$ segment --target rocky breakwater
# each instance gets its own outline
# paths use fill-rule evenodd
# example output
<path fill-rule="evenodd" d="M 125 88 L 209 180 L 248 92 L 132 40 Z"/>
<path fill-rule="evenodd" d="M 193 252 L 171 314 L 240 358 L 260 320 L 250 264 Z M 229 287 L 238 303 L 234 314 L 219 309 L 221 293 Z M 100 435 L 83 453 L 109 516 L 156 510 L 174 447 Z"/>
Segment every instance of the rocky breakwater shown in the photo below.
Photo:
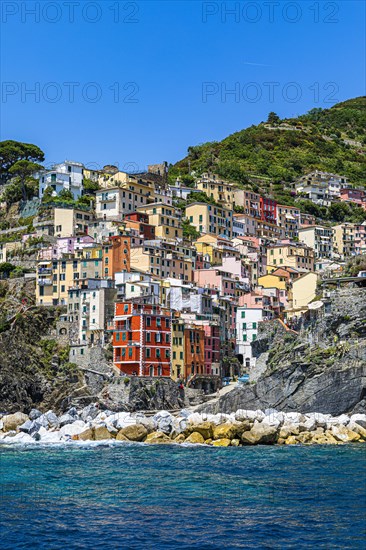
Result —
<path fill-rule="evenodd" d="M 149 444 L 202 444 L 225 447 L 231 446 L 235 447 L 260 444 L 273 445 L 366 443 L 366 414 L 341 415 L 336 417 L 329 414 L 315 413 L 280 412 L 275 410 L 239 410 L 230 414 L 220 414 L 194 413 L 183 409 L 176 417 L 166 411 L 161 411 L 153 416 L 147 416 L 141 412 L 114 412 L 107 410 L 101 412 L 95 405 L 90 405 L 79 411 L 73 408 L 61 416 L 57 416 L 52 410 L 43 414 L 34 408 L 28 415 L 20 412 L 3 416 L 0 420 L 0 443 L 7 444 L 57 443 L 79 441 L 100 441 L 141 442 Z"/>

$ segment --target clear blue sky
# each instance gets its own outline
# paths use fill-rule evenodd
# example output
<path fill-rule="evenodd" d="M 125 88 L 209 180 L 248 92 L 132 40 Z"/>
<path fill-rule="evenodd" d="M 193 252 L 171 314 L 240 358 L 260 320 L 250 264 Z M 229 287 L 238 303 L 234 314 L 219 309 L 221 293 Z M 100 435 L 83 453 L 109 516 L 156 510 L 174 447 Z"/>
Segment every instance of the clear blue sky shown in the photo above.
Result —
<path fill-rule="evenodd" d="M 1 102 L 1 139 L 13 139 L 38 144 L 46 153 L 46 164 L 69 159 L 102 166 L 107 163 L 117 164 L 122 168 L 144 168 L 147 164 L 166 160 L 173 163 L 186 155 L 187 146 L 224 138 L 229 134 L 265 119 L 271 109 L 282 117 L 300 114 L 315 106 L 324 107 L 365 93 L 365 3 L 360 1 L 236 2 L 164 1 L 120 2 L 113 0 L 63 2 L 18 2 L 3 0 L 1 4 L 2 37 L 1 74 L 3 83 Z M 36 95 L 26 93 L 36 89 Z M 225 95 L 231 89 L 236 93 Z"/>

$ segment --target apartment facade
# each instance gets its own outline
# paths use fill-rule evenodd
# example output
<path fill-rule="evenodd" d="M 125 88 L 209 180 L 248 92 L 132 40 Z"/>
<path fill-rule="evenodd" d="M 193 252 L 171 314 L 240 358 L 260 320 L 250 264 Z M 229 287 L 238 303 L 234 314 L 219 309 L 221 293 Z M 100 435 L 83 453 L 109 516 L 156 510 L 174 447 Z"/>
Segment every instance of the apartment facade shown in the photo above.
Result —
<path fill-rule="evenodd" d="M 190 222 L 200 233 L 209 234 L 217 236 L 222 235 L 230 239 L 232 238 L 232 224 L 233 212 L 227 209 L 204 203 L 195 202 L 186 207 L 185 214 Z"/>
<path fill-rule="evenodd" d="M 308 227 L 299 229 L 299 241 L 305 243 L 309 247 L 313 249 L 314 251 L 315 258 L 332 258 L 333 254 L 333 232 L 331 227 L 319 226 L 310 226 Z"/>
<path fill-rule="evenodd" d="M 303 269 L 309 271 L 314 271 L 314 250 L 305 244 L 301 243 L 281 243 L 283 244 L 272 245 L 267 248 L 267 267 L 275 268 L 280 267 L 292 267 L 295 269 Z"/>
<path fill-rule="evenodd" d="M 263 308 L 252 308 L 238 307 L 236 314 L 236 353 L 246 369 L 254 368 L 255 364 L 255 358 L 253 357 L 251 343 L 256 340 L 258 332 L 258 325 L 263 319 Z"/>
<path fill-rule="evenodd" d="M 154 377 L 158 376 L 171 377 L 171 314 L 170 310 L 153 305 L 141 304 L 130 302 L 116 302 L 115 307 L 113 341 L 114 365 L 121 372 L 127 375 L 146 376 Z"/>
<path fill-rule="evenodd" d="M 55 164 L 51 170 L 41 171 L 37 176 L 39 180 L 39 198 L 42 199 L 45 191 L 47 188 L 51 188 L 54 193 L 58 195 L 61 191 L 65 190 L 70 191 L 75 199 L 79 198 L 82 194 L 83 188 L 83 164 L 72 161 L 64 161 L 63 163 Z"/>

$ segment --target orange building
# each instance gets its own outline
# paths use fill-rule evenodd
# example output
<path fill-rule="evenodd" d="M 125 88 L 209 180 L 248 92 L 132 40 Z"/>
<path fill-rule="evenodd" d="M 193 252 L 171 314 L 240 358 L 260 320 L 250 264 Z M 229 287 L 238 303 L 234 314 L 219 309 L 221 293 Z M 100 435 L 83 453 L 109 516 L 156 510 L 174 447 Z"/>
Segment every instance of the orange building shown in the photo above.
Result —
<path fill-rule="evenodd" d="M 184 328 L 185 362 L 185 379 L 196 374 L 205 374 L 205 336 L 204 327 L 195 325 L 189 325 Z"/>
<path fill-rule="evenodd" d="M 114 236 L 108 237 L 108 241 L 103 244 L 102 256 L 103 260 L 103 277 L 114 279 L 115 273 L 123 271 L 130 272 L 130 252 L 131 242 L 129 236 L 121 235 L 123 236 Z"/>
<path fill-rule="evenodd" d="M 138 304 L 130 302 L 117 302 L 115 306 L 115 311 L 113 337 L 114 365 L 122 372 L 129 375 L 146 376 L 171 376 L 171 310 L 159 306 Z"/>

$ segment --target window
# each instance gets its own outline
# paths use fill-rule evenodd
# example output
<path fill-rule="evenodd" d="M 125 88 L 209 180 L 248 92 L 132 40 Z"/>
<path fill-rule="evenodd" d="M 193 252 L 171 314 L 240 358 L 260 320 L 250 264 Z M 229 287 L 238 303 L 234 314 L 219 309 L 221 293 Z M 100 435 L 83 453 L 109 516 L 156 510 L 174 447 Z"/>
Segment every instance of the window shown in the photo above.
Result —
<path fill-rule="evenodd" d="M 130 359 L 132 356 L 132 350 L 133 352 L 132 347 L 131 347 L 129 348 L 128 349 L 128 355 Z"/>
<path fill-rule="evenodd" d="M 161 319 L 162 318 L 158 317 L 156 319 L 156 324 L 157 326 L 161 326 Z"/>
<path fill-rule="evenodd" d="M 120 339 L 120 334 L 118 331 L 116 334 L 116 341 L 119 341 Z"/>
<path fill-rule="evenodd" d="M 146 357 L 149 358 L 151 357 L 151 350 L 150 348 L 146 348 Z"/>
<path fill-rule="evenodd" d="M 125 304 L 124 307 L 124 313 L 128 313 L 128 304 Z"/>
<path fill-rule="evenodd" d="M 252 336 L 252 341 L 255 341 L 257 337 L 256 333 L 255 335 L 254 333 Z"/>
<path fill-rule="evenodd" d="M 241 313 L 241 318 L 245 318 L 245 313 L 243 310 Z"/>
<path fill-rule="evenodd" d="M 146 326 L 149 327 L 151 326 L 151 319 L 150 317 L 146 317 Z"/>
<path fill-rule="evenodd" d="M 159 358 L 160 358 L 161 355 L 160 350 L 158 347 L 156 350 L 156 357 Z"/>
<path fill-rule="evenodd" d="M 257 323 L 255 322 L 252 323 L 252 328 L 255 329 L 257 328 Z"/>
<path fill-rule="evenodd" d="M 244 331 L 245 329 L 246 331 L 247 326 L 246 322 L 245 324 L 244 322 L 242 327 Z"/>
<path fill-rule="evenodd" d="M 151 334 L 152 333 L 148 332 L 146 334 L 146 342 L 151 342 Z"/>
<path fill-rule="evenodd" d="M 176 359 L 176 353 L 177 352 L 173 351 L 173 359 Z"/>

